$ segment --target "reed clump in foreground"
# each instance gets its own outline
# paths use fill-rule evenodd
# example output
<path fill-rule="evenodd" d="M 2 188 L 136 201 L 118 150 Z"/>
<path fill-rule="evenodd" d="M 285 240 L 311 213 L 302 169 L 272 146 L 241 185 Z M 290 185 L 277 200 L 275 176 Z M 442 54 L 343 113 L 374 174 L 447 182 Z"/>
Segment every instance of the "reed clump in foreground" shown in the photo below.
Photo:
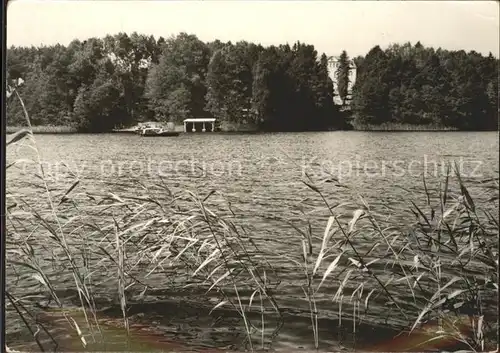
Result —
<path fill-rule="evenodd" d="M 424 178 L 422 197 L 425 202 L 410 201 L 410 209 L 416 220 L 405 232 L 393 224 L 387 224 L 364 201 L 347 226 L 342 225 L 337 214 L 332 212 L 314 268 L 313 275 L 327 252 L 335 258 L 324 273 L 318 288 L 338 266 L 340 259 L 344 258 L 353 265 L 351 269 L 343 268 L 344 275 L 339 277 L 340 288 L 335 297 L 342 306 L 342 290 L 351 282 L 350 299 L 354 302 L 352 316 L 359 315 L 361 305 L 367 307 L 376 300 L 393 315 L 399 318 L 401 323 L 407 322 L 407 337 L 415 331 L 422 335 L 421 328 L 426 326 L 437 333 L 426 335 L 427 339 L 414 340 L 411 346 L 395 348 L 385 344 L 385 350 L 423 350 L 427 347 L 437 347 L 444 341 L 459 343 L 467 349 L 483 351 L 486 347 L 490 349 L 497 343 L 498 249 L 498 179 L 488 186 L 492 207 L 484 208 L 476 204 L 464 183 L 457 168 L 451 169 L 442 183 L 431 193 Z M 364 241 L 373 244 L 368 252 L 361 253 L 356 246 Z M 329 210 L 328 202 L 317 185 L 306 183 L 310 188 L 321 196 Z M 450 180 L 453 175 L 457 185 L 451 185 Z M 333 246 L 328 248 L 333 239 L 339 239 Z M 365 295 L 367 287 L 372 289 Z M 413 341 L 403 339 L 406 344 Z M 353 281 L 354 274 L 359 276 Z M 311 300 L 314 304 L 314 295 Z"/>
<path fill-rule="evenodd" d="M 283 325 L 285 304 L 282 298 L 293 286 L 302 291 L 312 328 L 311 340 L 316 348 L 320 347 L 320 324 L 325 297 L 338 308 L 338 325 L 348 327 L 355 335 L 361 322 L 379 324 L 391 316 L 389 324 L 401 330 L 398 349 L 422 351 L 445 342 L 460 343 L 469 350 L 483 351 L 496 344 L 498 279 L 498 213 L 482 204 L 477 204 L 457 171 L 450 167 L 450 173 L 438 187 L 430 188 L 424 179 L 421 199 L 408 201 L 415 221 L 406 228 L 391 224 L 363 201 L 352 215 L 346 215 L 342 205 L 332 206 L 324 190 L 330 183 L 320 183 L 310 178 L 303 182 L 321 199 L 330 215 L 322 236 L 293 224 L 297 235 L 285 250 L 282 245 L 285 239 L 263 239 L 253 234 L 219 192 L 213 191 L 204 195 L 181 188 L 174 188 L 162 179 L 152 186 L 136 181 L 132 194 L 87 191 L 77 176 L 68 169 L 65 188 L 45 176 L 39 152 L 35 155 L 29 187 L 35 197 L 17 193 L 15 187 L 20 178 L 15 166 L 20 160 L 8 161 L 7 218 L 7 320 L 17 315 L 40 350 L 56 350 L 59 336 L 37 319 L 37 314 L 55 307 L 60 311 L 84 348 L 97 347 L 95 343 L 106 339 L 99 317 L 103 299 L 107 297 L 121 309 L 124 330 L 130 330 L 130 305 L 158 289 L 195 289 L 200 291 L 199 301 L 212 306 L 212 311 L 229 310 L 239 315 L 244 333 L 242 346 L 254 350 L 272 346 Z M 17 144 L 28 144 L 37 152 L 36 142 L 29 126 L 29 118 L 26 112 L 28 128 L 15 134 L 7 143 L 8 149 Z M 283 284 L 283 270 L 276 265 L 278 259 L 287 261 L 293 273 L 298 274 L 293 283 Z M 430 324 L 439 329 L 416 340 L 400 340 L 403 336 L 414 337 Z M 498 179 L 489 184 L 492 204 L 498 202 Z M 73 302 L 67 302 L 65 294 L 73 288 Z M 83 320 L 73 315 L 76 303 Z M 391 350 L 390 346 L 379 345 L 378 349 Z M 38 290 L 25 291 L 31 285 Z"/>

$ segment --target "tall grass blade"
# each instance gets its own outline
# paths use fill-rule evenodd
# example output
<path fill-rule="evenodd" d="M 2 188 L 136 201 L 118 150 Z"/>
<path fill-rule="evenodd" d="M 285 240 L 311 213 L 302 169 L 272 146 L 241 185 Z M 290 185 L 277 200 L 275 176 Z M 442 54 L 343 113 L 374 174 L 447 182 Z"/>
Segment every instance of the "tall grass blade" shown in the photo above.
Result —
<path fill-rule="evenodd" d="M 365 213 L 366 212 L 362 209 L 359 209 L 354 212 L 353 217 L 349 223 L 348 228 L 348 233 L 352 233 L 354 229 L 354 227 L 358 221 Z"/>
<path fill-rule="evenodd" d="M 330 231 L 335 219 L 333 216 L 330 216 L 327 225 L 325 229 L 321 248 L 318 255 L 313 271 L 313 277 L 316 273 L 316 272 L 320 265 L 324 256 L 326 247 L 328 242 L 330 238 Z"/>
<path fill-rule="evenodd" d="M 326 270 L 321 281 L 316 290 L 317 293 L 328 276 L 334 271 L 337 266 L 340 259 L 344 252 L 341 252 L 330 264 Z"/>
<path fill-rule="evenodd" d="M 18 141 L 19 141 L 25 137 L 30 135 L 31 133 L 31 131 L 27 129 L 23 129 L 13 134 L 15 135 L 11 137 L 9 141 L 6 142 L 6 147 Z"/>

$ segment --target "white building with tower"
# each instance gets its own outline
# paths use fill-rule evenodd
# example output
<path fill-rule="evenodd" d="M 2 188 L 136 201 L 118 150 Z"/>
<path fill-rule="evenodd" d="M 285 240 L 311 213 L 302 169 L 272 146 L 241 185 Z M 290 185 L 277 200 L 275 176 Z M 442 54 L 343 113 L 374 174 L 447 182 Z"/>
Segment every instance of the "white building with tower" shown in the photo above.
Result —
<path fill-rule="evenodd" d="M 342 101 L 339 95 L 337 77 L 337 70 L 339 66 L 339 56 L 333 56 L 329 58 L 328 65 L 329 77 L 332 79 L 334 88 L 334 102 L 338 105 L 342 105 Z M 350 101 L 352 97 L 352 89 L 354 84 L 356 80 L 356 76 L 357 68 L 353 60 L 349 58 L 349 64 L 350 68 L 349 72 L 348 93 L 346 101 L 346 104 L 350 104 Z"/>

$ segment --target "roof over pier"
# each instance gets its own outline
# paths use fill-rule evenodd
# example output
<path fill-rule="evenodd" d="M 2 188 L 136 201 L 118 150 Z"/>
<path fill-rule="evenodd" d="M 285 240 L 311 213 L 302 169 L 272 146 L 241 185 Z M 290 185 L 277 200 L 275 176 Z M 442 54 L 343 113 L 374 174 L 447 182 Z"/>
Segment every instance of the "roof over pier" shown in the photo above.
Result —
<path fill-rule="evenodd" d="M 212 123 L 216 121 L 216 119 L 214 118 L 189 118 L 184 120 L 184 123 L 199 123 L 208 122 Z"/>

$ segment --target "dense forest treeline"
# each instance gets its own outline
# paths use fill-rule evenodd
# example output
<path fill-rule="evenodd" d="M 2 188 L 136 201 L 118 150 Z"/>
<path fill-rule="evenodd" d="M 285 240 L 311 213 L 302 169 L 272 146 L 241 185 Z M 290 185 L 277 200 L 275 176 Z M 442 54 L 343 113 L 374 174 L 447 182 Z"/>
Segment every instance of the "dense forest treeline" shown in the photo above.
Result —
<path fill-rule="evenodd" d="M 263 130 L 317 130 L 349 127 L 345 113 L 333 102 L 334 92 L 326 54 L 319 55 L 313 46 L 302 43 L 265 47 L 244 41 L 236 43 L 215 41 L 207 43 L 185 33 L 167 39 L 137 34 L 122 34 L 71 42 L 68 46 L 12 47 L 7 50 L 7 72 L 10 82 L 21 77 L 25 82 L 18 88 L 30 114 L 33 125 L 60 125 L 73 126 L 82 131 L 100 132 L 131 125 L 139 121 L 170 121 L 178 123 L 188 117 L 215 117 L 225 122 L 251 124 Z M 351 109 L 354 126 L 365 126 L 391 123 L 451 127 L 462 129 L 498 129 L 498 59 L 490 55 L 486 57 L 474 52 L 438 50 L 408 43 L 403 45 L 393 45 L 384 51 L 377 45 L 363 57 L 354 58 L 357 68 L 357 78 L 352 91 Z M 22 125 L 24 120 L 20 103 L 11 97 L 7 105 L 7 125 Z M 339 72 L 333 73 L 338 78 L 340 98 L 345 102 L 349 65 L 340 65 Z M 349 58 L 344 51 L 339 59 L 345 64 Z"/>
<path fill-rule="evenodd" d="M 401 45 L 393 45 L 383 51 L 378 45 L 370 50 L 366 56 L 355 60 L 358 67 L 357 79 L 353 88 L 352 108 L 358 123 L 376 125 L 389 122 L 452 127 L 465 130 L 498 130 L 498 97 L 499 61 L 491 53 L 486 57 L 476 52 L 454 51 L 426 48 L 418 42 L 415 46 L 409 44 Z"/>

